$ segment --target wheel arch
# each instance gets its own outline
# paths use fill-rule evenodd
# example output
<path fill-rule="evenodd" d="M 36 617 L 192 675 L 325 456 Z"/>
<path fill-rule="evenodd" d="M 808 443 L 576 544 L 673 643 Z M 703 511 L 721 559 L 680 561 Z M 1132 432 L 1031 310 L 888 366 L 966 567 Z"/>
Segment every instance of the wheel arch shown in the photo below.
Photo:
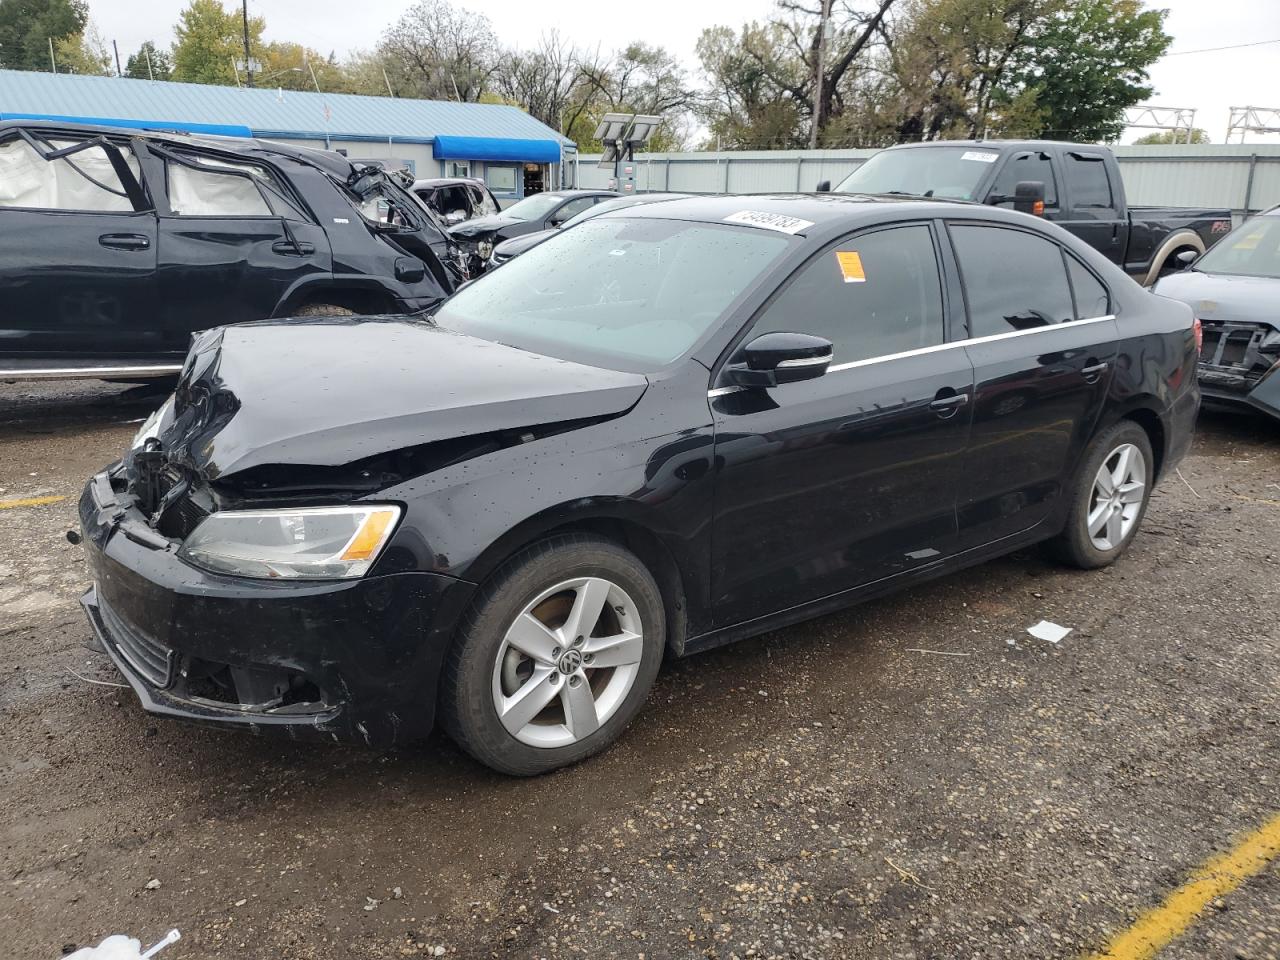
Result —
<path fill-rule="evenodd" d="M 663 598 L 666 618 L 666 648 L 675 657 L 683 655 L 688 629 L 688 599 L 691 583 L 689 561 L 677 559 L 678 550 L 654 530 L 635 501 L 620 500 L 585 500 L 550 508 L 516 525 L 487 547 L 466 567 L 465 578 L 479 584 L 484 583 L 508 560 L 535 544 L 563 534 L 589 534 L 611 541 L 631 551 L 653 575 Z"/>
<path fill-rule="evenodd" d="M 1202 254 L 1207 250 L 1203 241 L 1192 229 L 1179 229 L 1164 239 L 1153 254 L 1149 268 L 1142 282 L 1142 286 L 1150 286 L 1159 278 L 1160 272 L 1169 259 L 1186 248 Z"/>
<path fill-rule="evenodd" d="M 273 315 L 277 317 L 293 316 L 302 307 L 314 304 L 331 304 L 349 309 L 360 315 L 381 314 L 398 314 L 402 312 L 395 298 L 376 281 L 363 280 L 356 278 L 348 281 L 318 280 L 295 287 L 280 303 Z"/>
<path fill-rule="evenodd" d="M 1146 396 L 1133 398 L 1124 406 L 1115 410 L 1100 422 L 1096 434 L 1122 420 L 1131 420 L 1144 430 L 1150 442 L 1155 461 L 1153 465 L 1153 478 L 1156 482 L 1161 479 L 1168 451 L 1167 447 L 1168 437 L 1165 425 L 1160 415 L 1158 402 L 1155 397 Z"/>

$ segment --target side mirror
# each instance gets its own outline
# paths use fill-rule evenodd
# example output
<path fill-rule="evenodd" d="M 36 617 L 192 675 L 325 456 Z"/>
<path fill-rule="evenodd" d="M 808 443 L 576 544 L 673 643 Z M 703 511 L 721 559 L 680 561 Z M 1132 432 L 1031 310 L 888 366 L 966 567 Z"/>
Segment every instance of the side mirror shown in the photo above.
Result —
<path fill-rule="evenodd" d="M 453 226 L 458 224 L 466 220 L 466 213 L 461 210 L 454 210 L 446 214 L 444 218 L 446 225 Z"/>
<path fill-rule="evenodd" d="M 425 266 L 421 261 L 406 257 L 397 257 L 394 263 L 394 273 L 397 280 L 406 283 L 418 283 L 425 279 L 426 273 Z"/>
<path fill-rule="evenodd" d="M 1045 183 L 1041 181 L 1021 181 L 1016 184 L 1013 200 L 1015 210 L 1037 216 L 1043 216 L 1045 207 Z"/>
<path fill-rule="evenodd" d="M 830 179 L 826 180 L 823 180 L 818 183 L 816 187 L 816 192 L 823 193 L 831 192 L 832 187 Z"/>
<path fill-rule="evenodd" d="M 1200 254 L 1194 250 L 1184 250 L 1176 255 L 1175 260 L 1181 264 L 1183 269 L 1189 269 L 1194 262 L 1199 258 Z"/>
<path fill-rule="evenodd" d="M 750 388 L 768 388 L 782 384 L 817 378 L 825 374 L 833 359 L 833 344 L 825 338 L 794 332 L 773 332 L 760 335 L 742 347 L 726 369 L 728 380 L 734 385 Z"/>

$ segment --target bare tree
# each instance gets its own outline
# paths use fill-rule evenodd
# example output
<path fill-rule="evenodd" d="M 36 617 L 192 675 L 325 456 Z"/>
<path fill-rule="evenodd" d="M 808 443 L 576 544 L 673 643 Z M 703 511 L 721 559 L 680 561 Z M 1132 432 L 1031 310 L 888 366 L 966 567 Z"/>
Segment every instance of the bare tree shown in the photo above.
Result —
<path fill-rule="evenodd" d="M 384 35 L 380 48 L 395 73 L 393 83 L 398 94 L 433 99 L 477 101 L 485 90 L 500 59 L 499 43 L 489 20 L 482 15 L 456 9 L 445 0 L 419 0 Z"/>

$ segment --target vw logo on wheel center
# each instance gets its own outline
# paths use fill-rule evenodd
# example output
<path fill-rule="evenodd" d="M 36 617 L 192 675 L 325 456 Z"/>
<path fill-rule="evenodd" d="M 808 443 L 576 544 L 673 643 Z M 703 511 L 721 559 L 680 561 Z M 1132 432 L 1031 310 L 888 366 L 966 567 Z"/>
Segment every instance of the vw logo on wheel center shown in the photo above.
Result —
<path fill-rule="evenodd" d="M 558 662 L 558 670 L 566 676 L 575 673 L 583 664 L 583 655 L 581 651 L 577 649 L 571 648 L 562 656 Z"/>

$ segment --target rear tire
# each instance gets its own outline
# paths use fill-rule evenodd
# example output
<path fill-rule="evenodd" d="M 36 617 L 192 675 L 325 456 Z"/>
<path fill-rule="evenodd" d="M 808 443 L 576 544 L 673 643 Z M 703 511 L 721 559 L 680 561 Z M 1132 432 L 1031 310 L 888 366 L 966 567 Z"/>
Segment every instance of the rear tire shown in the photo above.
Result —
<path fill-rule="evenodd" d="M 1099 433 L 1089 445 L 1068 494 L 1070 505 L 1065 528 L 1050 544 L 1052 551 L 1065 563 L 1084 569 L 1094 569 L 1109 565 L 1125 552 L 1144 518 L 1154 479 L 1154 457 L 1147 432 L 1131 420 L 1121 420 Z"/>
<path fill-rule="evenodd" d="M 611 541 L 573 533 L 535 544 L 504 564 L 482 588 L 461 625 L 445 664 L 441 690 L 442 722 L 451 737 L 475 759 L 499 772 L 522 777 L 539 774 L 582 760 L 612 743 L 640 709 L 657 675 L 665 644 L 665 614 L 660 591 L 651 574 L 635 556 Z"/>
<path fill-rule="evenodd" d="M 293 315 L 299 317 L 327 317 L 356 316 L 356 312 L 348 308 L 334 304 L 322 303 L 314 303 L 302 306 Z"/>

